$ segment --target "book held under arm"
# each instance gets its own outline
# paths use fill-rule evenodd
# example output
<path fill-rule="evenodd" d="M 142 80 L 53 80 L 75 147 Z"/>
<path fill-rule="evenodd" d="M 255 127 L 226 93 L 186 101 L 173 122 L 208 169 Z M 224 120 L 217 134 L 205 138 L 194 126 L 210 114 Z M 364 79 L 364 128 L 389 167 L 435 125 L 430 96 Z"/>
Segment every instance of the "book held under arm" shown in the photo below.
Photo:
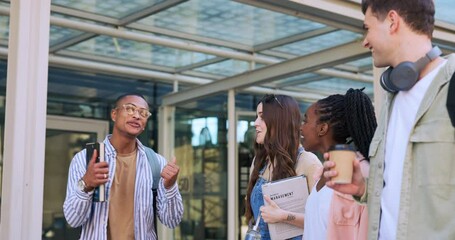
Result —
<path fill-rule="evenodd" d="M 104 152 L 104 143 L 95 142 L 93 143 L 87 143 L 86 146 L 86 163 L 88 167 L 88 165 L 93 155 L 94 150 L 96 149 L 98 154 L 97 158 L 96 158 L 95 162 L 103 162 L 105 161 Z M 105 184 L 103 184 L 95 188 L 93 196 L 93 201 L 98 202 L 104 202 L 105 200 Z"/>
<path fill-rule="evenodd" d="M 300 213 L 304 213 L 305 206 L 309 193 L 307 178 L 303 175 L 292 177 L 267 183 L 262 186 L 263 194 L 269 196 L 280 208 L 291 212 Z M 271 240 L 286 239 L 297 236 L 302 235 L 303 229 L 293 225 L 285 223 L 270 223 L 268 224 Z M 265 205 L 269 205 L 266 201 Z"/>

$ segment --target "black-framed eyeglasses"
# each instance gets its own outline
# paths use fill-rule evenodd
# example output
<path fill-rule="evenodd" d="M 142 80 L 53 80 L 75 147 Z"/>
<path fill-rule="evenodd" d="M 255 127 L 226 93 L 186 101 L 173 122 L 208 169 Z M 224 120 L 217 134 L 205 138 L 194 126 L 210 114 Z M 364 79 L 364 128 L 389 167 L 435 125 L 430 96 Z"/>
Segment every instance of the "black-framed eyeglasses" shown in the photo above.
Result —
<path fill-rule="evenodd" d="M 283 105 L 281 103 L 278 99 L 275 94 L 266 94 L 261 100 L 260 102 L 270 102 L 271 99 L 272 101 L 272 99 L 276 101 L 281 108 L 284 109 Z"/>
<path fill-rule="evenodd" d="M 140 108 L 131 103 L 127 103 L 122 105 L 123 109 L 125 110 L 128 115 L 133 115 L 137 112 L 138 113 L 140 117 L 147 119 L 152 115 L 149 111 L 148 109 L 144 108 Z M 118 109 L 117 107 L 116 109 Z"/>

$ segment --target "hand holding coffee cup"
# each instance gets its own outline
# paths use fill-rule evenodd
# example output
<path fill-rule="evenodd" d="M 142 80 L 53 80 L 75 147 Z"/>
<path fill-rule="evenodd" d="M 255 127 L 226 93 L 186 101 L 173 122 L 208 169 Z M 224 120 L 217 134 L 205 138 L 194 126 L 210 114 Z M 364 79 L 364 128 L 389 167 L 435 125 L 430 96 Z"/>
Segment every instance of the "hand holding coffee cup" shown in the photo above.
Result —
<path fill-rule="evenodd" d="M 338 175 L 331 179 L 334 183 L 341 184 L 347 184 L 351 183 L 352 179 L 353 167 L 353 162 L 355 159 L 356 155 L 354 147 L 346 144 L 338 144 L 329 148 L 330 160 L 334 162 L 335 166 L 331 170 L 337 171 Z"/>

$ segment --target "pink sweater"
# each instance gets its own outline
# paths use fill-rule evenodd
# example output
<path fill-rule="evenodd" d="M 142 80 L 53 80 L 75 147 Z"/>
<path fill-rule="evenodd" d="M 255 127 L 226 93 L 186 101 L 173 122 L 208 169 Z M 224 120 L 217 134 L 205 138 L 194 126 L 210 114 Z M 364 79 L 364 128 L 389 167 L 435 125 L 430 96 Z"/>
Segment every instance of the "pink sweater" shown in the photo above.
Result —
<path fill-rule="evenodd" d="M 368 216 L 367 206 L 356 202 L 351 195 L 344 194 L 334 191 L 329 212 L 327 230 L 327 239 L 332 240 L 340 239 L 341 240 L 367 240 Z M 362 173 L 366 178 L 368 175 L 369 165 L 368 161 L 365 160 L 360 162 Z M 358 155 L 356 159 L 363 159 L 363 157 Z"/>

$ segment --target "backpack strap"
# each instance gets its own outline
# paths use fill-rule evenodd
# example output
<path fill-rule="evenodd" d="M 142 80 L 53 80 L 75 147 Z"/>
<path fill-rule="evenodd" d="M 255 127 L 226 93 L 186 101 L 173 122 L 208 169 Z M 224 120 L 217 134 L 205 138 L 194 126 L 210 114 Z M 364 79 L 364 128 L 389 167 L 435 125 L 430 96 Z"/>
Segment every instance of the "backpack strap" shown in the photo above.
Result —
<path fill-rule="evenodd" d="M 450 81 L 449 86 L 447 98 L 447 104 L 446 104 L 449 116 L 451 120 L 452 126 L 455 127 L 455 72 L 454 72 Z"/>
<path fill-rule="evenodd" d="M 161 177 L 160 175 L 161 173 L 161 167 L 158 160 L 157 155 L 154 151 L 154 150 L 148 147 L 145 147 L 145 152 L 150 166 L 152 171 L 153 183 L 153 189 L 157 189 L 158 187 L 159 181 Z"/>
<path fill-rule="evenodd" d="M 145 151 L 147 158 L 148 161 L 152 171 L 153 183 L 152 187 L 153 201 L 152 203 L 154 216 L 154 229 L 156 234 L 158 234 L 157 229 L 157 223 L 158 219 L 157 214 L 157 203 L 158 191 L 159 181 L 161 177 L 161 167 L 159 163 L 157 155 L 154 151 L 154 150 L 148 147 L 145 147 Z M 157 238 L 158 240 L 158 235 Z"/>

